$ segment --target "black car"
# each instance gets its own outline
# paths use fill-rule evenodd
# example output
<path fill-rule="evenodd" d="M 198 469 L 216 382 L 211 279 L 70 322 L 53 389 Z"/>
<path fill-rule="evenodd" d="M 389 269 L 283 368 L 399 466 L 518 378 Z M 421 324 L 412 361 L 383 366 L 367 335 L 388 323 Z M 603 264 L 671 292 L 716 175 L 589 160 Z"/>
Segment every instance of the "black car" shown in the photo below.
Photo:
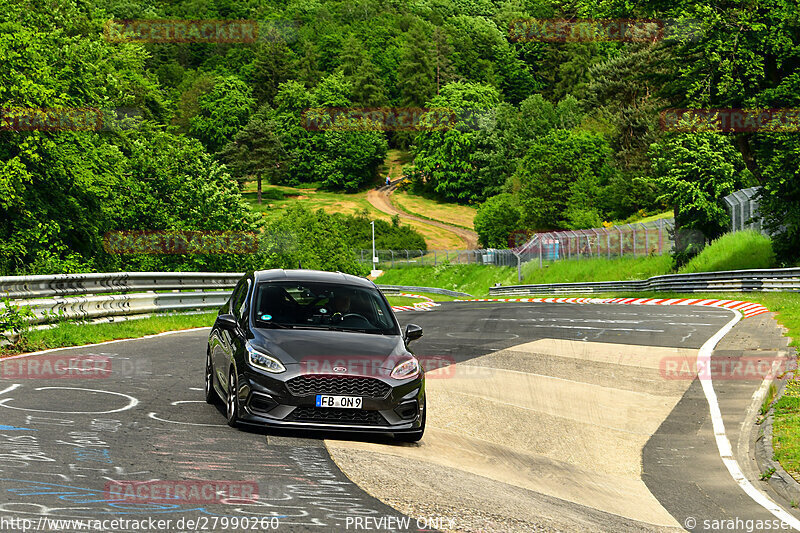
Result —
<path fill-rule="evenodd" d="M 396 439 L 415 442 L 422 437 L 426 420 L 424 369 L 407 346 L 409 342 L 422 336 L 422 328 L 411 323 L 402 331 L 387 300 L 371 281 L 347 274 L 306 270 L 275 270 L 251 272 L 240 280 L 227 303 L 221 308 L 209 336 L 206 361 L 205 398 L 211 404 L 218 396 L 225 401 L 228 425 L 243 423 L 302 429 L 318 429 L 393 433 Z"/>

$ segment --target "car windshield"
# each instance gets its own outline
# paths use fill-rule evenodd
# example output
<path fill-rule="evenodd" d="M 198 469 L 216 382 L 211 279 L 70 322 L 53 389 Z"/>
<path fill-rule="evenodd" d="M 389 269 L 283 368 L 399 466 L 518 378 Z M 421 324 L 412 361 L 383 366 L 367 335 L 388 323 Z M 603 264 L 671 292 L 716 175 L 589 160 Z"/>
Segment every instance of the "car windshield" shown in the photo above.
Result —
<path fill-rule="evenodd" d="M 399 330 L 391 311 L 382 295 L 375 289 L 346 285 L 311 282 L 281 282 L 262 282 L 256 289 L 254 315 L 257 327 L 298 327 L 320 329 L 326 329 L 385 334 L 399 334 Z"/>

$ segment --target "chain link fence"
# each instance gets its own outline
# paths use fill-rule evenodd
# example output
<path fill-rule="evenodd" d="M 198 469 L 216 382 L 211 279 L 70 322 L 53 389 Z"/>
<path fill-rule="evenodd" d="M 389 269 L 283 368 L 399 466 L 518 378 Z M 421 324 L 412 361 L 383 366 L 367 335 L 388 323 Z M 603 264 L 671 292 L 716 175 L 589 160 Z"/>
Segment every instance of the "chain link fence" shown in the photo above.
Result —
<path fill-rule="evenodd" d="M 766 233 L 763 228 L 762 218 L 759 213 L 759 203 L 758 196 L 760 187 L 753 187 L 745 189 L 739 190 L 725 197 L 724 200 L 731 219 L 731 231 L 734 232 L 746 230 L 753 230 Z"/>
<path fill-rule="evenodd" d="M 647 222 L 592 229 L 538 233 L 518 232 L 511 236 L 512 249 L 436 250 L 376 250 L 378 270 L 402 266 L 435 266 L 441 264 L 477 264 L 518 267 L 526 262 L 535 261 L 542 267 L 544 263 L 567 259 L 575 259 L 600 257 L 607 258 L 628 256 L 637 257 L 669 253 L 674 243 L 674 219 L 661 219 Z M 356 251 L 362 263 L 372 264 L 372 250 L 362 249 Z"/>
<path fill-rule="evenodd" d="M 597 258 L 611 258 L 627 256 L 638 257 L 669 253 L 674 243 L 674 219 L 661 219 L 647 222 L 581 230 L 537 233 L 532 235 L 520 233 L 513 240 L 519 241 L 513 251 L 521 256 L 521 262 L 537 261 L 541 267 L 546 262 L 556 261 L 564 259 Z"/>
<path fill-rule="evenodd" d="M 490 249 L 477 249 L 473 250 L 375 250 L 378 260 L 377 269 L 383 269 L 401 266 L 434 266 L 447 263 L 452 264 L 480 264 L 502 266 L 517 266 L 517 258 L 512 250 Z M 362 263 L 372 264 L 371 254 L 372 250 L 361 249 L 357 251 L 359 258 Z"/>

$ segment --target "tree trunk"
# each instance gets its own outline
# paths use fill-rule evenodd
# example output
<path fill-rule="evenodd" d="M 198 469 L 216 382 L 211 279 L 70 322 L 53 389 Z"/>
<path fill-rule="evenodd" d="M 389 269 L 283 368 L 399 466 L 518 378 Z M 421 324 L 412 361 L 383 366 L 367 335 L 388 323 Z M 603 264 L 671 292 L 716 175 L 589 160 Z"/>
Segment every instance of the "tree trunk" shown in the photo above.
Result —
<path fill-rule="evenodd" d="M 262 204 L 262 176 L 259 172 L 257 179 L 257 201 L 259 205 Z"/>

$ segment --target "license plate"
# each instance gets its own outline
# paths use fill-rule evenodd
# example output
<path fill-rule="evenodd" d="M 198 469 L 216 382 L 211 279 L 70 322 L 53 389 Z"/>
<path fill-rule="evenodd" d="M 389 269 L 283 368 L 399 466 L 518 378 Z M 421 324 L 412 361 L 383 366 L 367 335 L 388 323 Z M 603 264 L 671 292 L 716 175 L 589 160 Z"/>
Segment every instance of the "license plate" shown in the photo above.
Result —
<path fill-rule="evenodd" d="M 341 408 L 360 409 L 362 406 L 362 397 L 343 396 L 325 395 L 316 395 L 316 407 Z"/>

